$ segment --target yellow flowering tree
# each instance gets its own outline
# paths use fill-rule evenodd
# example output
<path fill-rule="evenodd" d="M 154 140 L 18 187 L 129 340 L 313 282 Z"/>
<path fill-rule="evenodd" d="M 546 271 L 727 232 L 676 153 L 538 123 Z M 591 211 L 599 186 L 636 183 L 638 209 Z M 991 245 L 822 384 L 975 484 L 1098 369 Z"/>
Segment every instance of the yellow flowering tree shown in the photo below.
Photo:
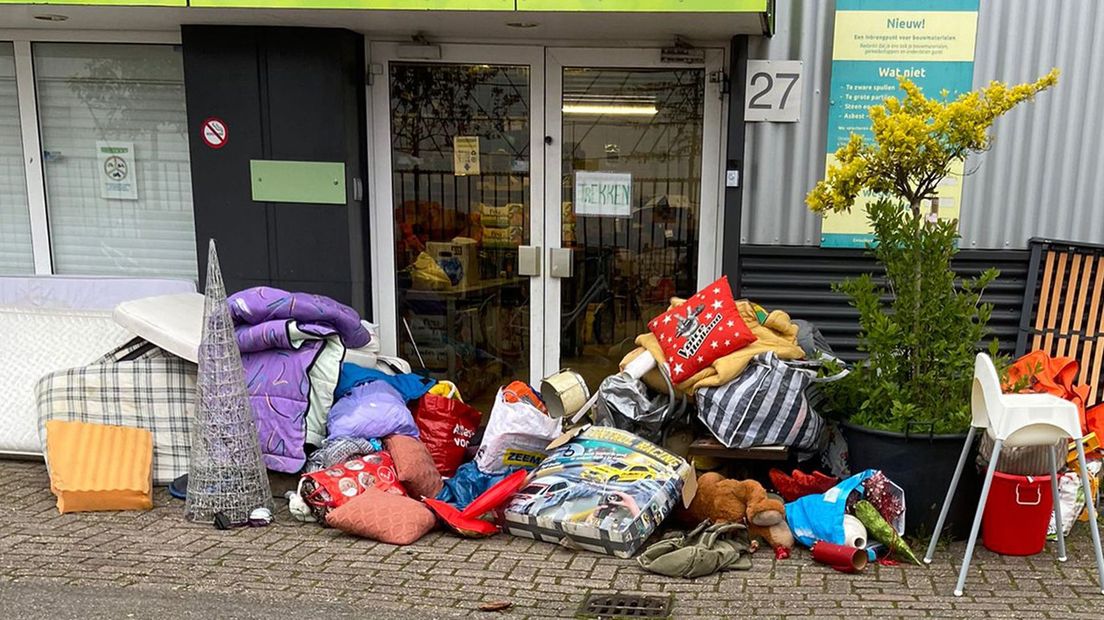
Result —
<path fill-rule="evenodd" d="M 849 211 L 862 190 L 899 197 L 918 215 L 923 200 L 935 197 L 938 183 L 949 174 L 953 163 L 964 160 L 969 154 L 984 151 L 990 146 L 992 138 L 989 131 L 995 120 L 1019 104 L 1057 83 L 1059 70 L 1053 69 L 1036 81 L 1011 87 L 997 80 L 977 91 L 967 92 L 951 100 L 945 90 L 938 99 L 925 97 L 920 88 L 908 79 L 900 78 L 899 83 L 905 94 L 904 98 L 888 97 L 883 104 L 870 107 L 869 114 L 874 141 L 869 143 L 857 134 L 851 134 L 849 142 L 836 152 L 836 164 L 829 167 L 826 178 L 818 183 L 806 197 L 807 206 L 816 213 Z"/>
<path fill-rule="evenodd" d="M 970 280 L 960 280 L 951 268 L 958 242 L 957 223 L 921 213 L 921 202 L 935 197 L 939 183 L 959 161 L 990 146 L 992 139 L 989 131 L 996 118 L 1056 83 L 1058 72 L 1054 70 L 1033 83 L 1010 87 L 998 82 L 950 100 L 944 91 L 940 99 L 927 99 L 911 81 L 900 80 L 905 98 L 890 98 L 870 109 L 873 143 L 856 134 L 836 153 L 837 163 L 806 197 L 809 207 L 820 214 L 850 210 L 862 191 L 870 190 L 882 197 L 866 208 L 877 244 L 869 249 L 884 270 L 884 279 L 867 274 L 835 284 L 834 289 L 848 296 L 859 315 L 859 347 L 867 358 L 842 381 L 826 384 L 829 408 L 858 426 L 900 432 L 916 427 L 938 433 L 962 432 L 969 427 L 972 369 L 979 342 L 987 337 L 992 306 L 980 300 L 985 287 L 999 275 L 993 268 Z"/>

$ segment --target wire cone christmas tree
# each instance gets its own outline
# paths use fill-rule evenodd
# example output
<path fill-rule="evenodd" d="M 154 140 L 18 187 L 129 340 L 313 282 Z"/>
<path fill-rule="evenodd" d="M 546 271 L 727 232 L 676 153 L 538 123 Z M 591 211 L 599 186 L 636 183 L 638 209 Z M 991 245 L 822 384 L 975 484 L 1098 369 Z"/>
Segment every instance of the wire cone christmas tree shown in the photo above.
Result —
<path fill-rule="evenodd" d="M 189 521 L 211 523 L 220 511 L 233 523 L 242 523 L 248 520 L 250 512 L 259 507 L 273 508 L 270 486 L 261 454 L 256 426 L 244 379 L 244 373 L 214 242 L 210 240 L 202 337 L 199 347 L 196 407 L 193 421 L 189 473 L 184 516 Z"/>

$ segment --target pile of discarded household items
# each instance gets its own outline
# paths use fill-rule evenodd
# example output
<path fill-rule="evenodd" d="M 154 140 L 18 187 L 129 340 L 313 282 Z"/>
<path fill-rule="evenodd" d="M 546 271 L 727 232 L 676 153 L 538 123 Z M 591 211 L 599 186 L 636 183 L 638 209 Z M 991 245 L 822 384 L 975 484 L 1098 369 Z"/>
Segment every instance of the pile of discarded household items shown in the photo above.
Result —
<path fill-rule="evenodd" d="M 226 528 L 271 523 L 274 504 L 263 469 L 297 477 L 284 496 L 291 518 L 390 544 L 409 545 L 439 526 L 466 538 L 504 533 L 637 560 L 648 571 L 687 577 L 751 566 L 751 554 L 763 544 L 778 558 L 788 557 L 796 541 L 841 571 L 858 571 L 870 560 L 916 560 L 903 540 L 904 492 L 878 471 L 846 472 L 838 437 L 810 404 L 817 383 L 835 378 L 820 365 L 830 354 L 813 326 L 732 296 L 727 280 L 722 278 L 654 319 L 621 365 L 622 372 L 568 397 L 574 374 L 556 373 L 536 388 L 519 379 L 500 388 L 487 417 L 464 402 L 455 384 L 413 372 L 406 360 L 382 355 L 375 328 L 342 303 L 321 296 L 258 286 L 220 299 L 209 278 L 207 294 L 169 289 L 114 304 L 112 315 L 66 311 L 40 319 L 31 333 L 64 337 L 86 360 L 34 362 L 42 343 L 27 339 L 29 373 L 40 372 L 26 388 L 37 417 L 20 451 L 45 454 L 60 511 L 150 509 L 153 485 L 169 485 L 171 494 L 187 501 L 189 519 Z M 773 450 L 793 473 L 772 469 L 763 482 L 724 477 L 724 455 Z M 666 537 L 653 536 L 664 523 L 677 525 Z"/>

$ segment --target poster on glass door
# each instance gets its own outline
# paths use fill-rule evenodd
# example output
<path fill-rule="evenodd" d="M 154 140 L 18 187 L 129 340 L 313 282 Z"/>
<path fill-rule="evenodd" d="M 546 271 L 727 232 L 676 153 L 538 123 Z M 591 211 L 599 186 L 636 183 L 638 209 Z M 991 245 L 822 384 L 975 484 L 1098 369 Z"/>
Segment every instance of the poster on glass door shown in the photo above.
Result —
<path fill-rule="evenodd" d="M 631 217 L 632 173 L 595 172 L 575 171 L 574 195 L 575 214 L 581 216 L 595 216 L 627 218 Z"/>
<path fill-rule="evenodd" d="M 134 144 L 130 142 L 113 142 L 97 141 L 97 160 L 99 175 L 100 195 L 104 199 L 138 200 L 138 194 L 134 153 Z"/>
<path fill-rule="evenodd" d="M 480 175 L 480 148 L 478 136 L 454 136 L 454 176 L 476 176 Z"/>

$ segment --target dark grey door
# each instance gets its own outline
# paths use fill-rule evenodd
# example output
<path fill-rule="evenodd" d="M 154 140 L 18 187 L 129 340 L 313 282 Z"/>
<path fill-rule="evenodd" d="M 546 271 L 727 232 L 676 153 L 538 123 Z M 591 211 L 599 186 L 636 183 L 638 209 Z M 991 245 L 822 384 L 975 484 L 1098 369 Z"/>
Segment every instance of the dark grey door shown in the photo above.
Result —
<path fill-rule="evenodd" d="M 367 315 L 367 206 L 361 199 L 365 171 L 365 105 L 363 36 L 338 29 L 198 26 L 182 27 L 196 233 L 201 275 L 205 272 L 206 240 L 216 238 L 228 291 L 264 284 L 291 290 L 323 294 L 349 304 Z M 309 204 L 289 202 L 255 202 L 251 194 L 250 162 L 254 160 L 317 162 L 343 162 L 345 171 L 345 204 Z"/>

